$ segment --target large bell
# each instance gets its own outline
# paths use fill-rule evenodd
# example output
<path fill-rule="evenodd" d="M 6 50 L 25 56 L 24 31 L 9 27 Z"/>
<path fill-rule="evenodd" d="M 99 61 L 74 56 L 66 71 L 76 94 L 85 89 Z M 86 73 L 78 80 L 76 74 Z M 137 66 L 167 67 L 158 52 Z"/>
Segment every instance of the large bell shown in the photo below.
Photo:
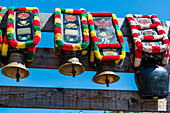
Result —
<path fill-rule="evenodd" d="M 137 70 L 136 69 L 135 77 L 135 81 L 139 91 L 139 93 L 141 97 L 141 98 L 146 99 L 153 99 L 166 98 L 168 96 L 169 84 L 169 75 L 167 71 L 164 67 L 157 65 L 147 66 L 149 65 L 144 65 L 141 67 Z"/>
<path fill-rule="evenodd" d="M 17 79 L 17 82 L 20 80 L 18 79 L 25 78 L 28 76 L 29 76 L 29 72 L 25 65 L 25 58 L 23 54 L 19 53 L 11 53 L 10 56 L 9 60 L 8 65 L 4 66 L 1 71 L 3 75 L 4 75 L 11 78 Z"/>
<path fill-rule="evenodd" d="M 84 66 L 80 63 L 78 58 L 74 57 L 72 59 L 71 57 L 68 61 L 68 62 L 65 63 L 58 68 L 59 72 L 62 74 L 71 76 L 75 77 L 75 75 L 78 75 L 84 72 L 85 70 Z"/>
<path fill-rule="evenodd" d="M 119 80 L 121 78 L 117 75 L 119 74 L 116 74 L 113 70 L 111 63 L 113 63 L 111 61 L 107 62 L 109 61 L 101 61 L 103 62 L 98 62 L 97 65 L 97 74 L 93 77 L 92 81 L 93 79 L 93 82 L 100 84 L 106 84 L 107 86 L 108 88 L 109 86 L 109 84 L 113 83 Z"/>

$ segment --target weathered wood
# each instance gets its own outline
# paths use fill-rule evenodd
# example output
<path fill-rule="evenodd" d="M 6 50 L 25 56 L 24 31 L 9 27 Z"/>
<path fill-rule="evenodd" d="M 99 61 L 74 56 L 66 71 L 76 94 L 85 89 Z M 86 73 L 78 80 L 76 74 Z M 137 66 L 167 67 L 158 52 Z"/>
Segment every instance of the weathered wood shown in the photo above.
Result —
<path fill-rule="evenodd" d="M 58 69 L 61 63 L 60 62 L 62 61 L 62 57 L 61 59 L 60 56 L 55 55 L 53 49 L 51 48 L 37 48 L 34 58 L 35 58 L 33 62 L 29 63 L 28 61 L 26 64 L 26 66 L 29 68 L 36 68 L 53 69 Z M 134 72 L 134 70 L 129 60 L 129 54 L 127 54 L 127 58 L 126 56 L 125 61 L 121 68 L 118 68 L 118 66 L 114 66 L 114 71 L 119 72 Z M 86 69 L 86 71 L 95 71 L 95 67 L 89 62 L 89 57 L 88 55 L 84 56 L 78 55 L 76 56 L 78 57 L 80 61 Z"/>
<path fill-rule="evenodd" d="M 60 59 L 60 56 L 55 55 L 53 49 L 51 48 L 37 48 L 34 61 L 30 63 L 28 61 L 26 64 L 27 67 L 30 68 L 36 68 L 53 69 L 58 69 L 61 63 L 60 63 L 62 59 L 61 57 Z M 129 55 L 129 53 L 127 53 L 127 55 L 124 61 L 124 63 L 121 68 L 118 68 L 118 66 L 113 66 L 115 72 L 122 72 L 133 73 L 134 71 L 134 69 L 130 62 Z M 88 55 L 84 56 L 78 55 L 77 56 L 80 60 L 80 61 L 86 69 L 86 71 L 95 71 L 95 67 L 89 62 L 89 57 Z M 168 64 L 166 67 L 166 68 L 170 74 L 170 60 Z"/>
<path fill-rule="evenodd" d="M 54 14 L 50 13 L 40 13 L 40 21 L 42 32 L 53 32 L 54 30 Z M 121 30 L 124 36 L 131 36 L 129 26 L 128 28 L 128 24 L 127 21 L 123 18 L 118 18 L 119 23 L 121 28 Z M 168 35 L 169 39 L 170 37 L 170 29 L 169 31 L 170 25 L 170 21 L 161 21 L 162 24 L 165 30 Z M 7 13 L 5 13 L 5 15 L 3 19 L 1 24 L 0 25 L 0 29 L 4 29 L 5 31 L 7 19 Z"/>
<path fill-rule="evenodd" d="M 65 109 L 86 110 L 101 110 L 122 111 L 170 111 L 170 103 L 170 94 L 167 98 L 166 101 L 162 100 L 141 100 L 138 94 L 138 92 L 134 91 L 129 91 L 109 90 L 87 89 L 75 89 L 55 88 L 51 88 L 29 87 L 25 87 L 5 86 L 0 86 L 0 107 L 4 107 L 25 108 L 37 108 L 58 109 Z"/>

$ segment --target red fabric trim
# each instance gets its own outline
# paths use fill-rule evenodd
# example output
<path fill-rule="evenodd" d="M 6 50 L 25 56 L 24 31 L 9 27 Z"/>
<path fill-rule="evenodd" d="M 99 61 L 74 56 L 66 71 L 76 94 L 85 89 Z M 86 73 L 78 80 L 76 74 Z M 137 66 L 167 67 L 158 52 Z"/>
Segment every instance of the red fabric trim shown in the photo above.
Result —
<path fill-rule="evenodd" d="M 34 20 L 33 23 L 34 27 L 36 25 L 40 26 L 40 21 L 36 20 Z"/>
<path fill-rule="evenodd" d="M 55 15 L 55 20 L 57 18 L 61 19 L 61 16 L 58 14 Z"/>
<path fill-rule="evenodd" d="M 144 38 L 144 40 L 153 40 L 154 38 L 154 36 L 153 35 L 149 35 L 147 36 L 143 36 Z"/>
<path fill-rule="evenodd" d="M 169 57 L 169 47 L 166 52 L 168 53 L 166 55 L 164 51 L 163 53 L 163 57 Z"/>
<path fill-rule="evenodd" d="M 153 18 L 159 18 L 155 15 L 150 16 Z"/>
<path fill-rule="evenodd" d="M 138 31 L 138 27 L 135 25 L 131 25 L 130 27 L 131 31 L 133 29 L 137 29 Z"/>
<path fill-rule="evenodd" d="M 93 42 L 98 42 L 98 38 L 95 36 L 92 37 L 92 42 L 95 43 Z"/>
<path fill-rule="evenodd" d="M 8 40 L 7 36 L 4 36 L 4 40 L 3 43 L 7 45 L 8 45 Z"/>
<path fill-rule="evenodd" d="M 121 48 L 121 44 L 117 44 L 113 43 L 115 44 L 97 44 L 98 48 Z"/>
<path fill-rule="evenodd" d="M 89 25 L 94 25 L 93 21 L 92 20 L 88 20 Z"/>
<path fill-rule="evenodd" d="M 160 53 L 160 47 L 158 46 L 152 46 L 152 53 Z"/>
<path fill-rule="evenodd" d="M 142 15 L 142 18 L 150 18 L 150 16 L 148 15 Z"/>
<path fill-rule="evenodd" d="M 135 26 L 139 29 L 141 29 L 141 25 L 137 25 Z"/>
<path fill-rule="evenodd" d="M 130 17 L 129 16 L 127 20 L 129 21 L 133 20 L 131 21 L 135 21 L 134 18 Z"/>
<path fill-rule="evenodd" d="M 41 38 L 37 35 L 38 36 L 34 36 L 33 44 L 34 43 L 36 45 L 39 43 L 40 39 Z"/>
<path fill-rule="evenodd" d="M 123 36 L 119 36 L 119 40 L 121 44 L 123 42 L 124 44 L 124 40 Z"/>
<path fill-rule="evenodd" d="M 168 44 L 169 46 L 169 41 L 170 40 L 166 39 L 162 41 L 165 43 L 163 44 Z"/>
<path fill-rule="evenodd" d="M 12 47 L 16 48 L 17 46 L 17 41 L 16 43 L 15 39 L 12 39 L 8 40 L 8 41 Z"/>
<path fill-rule="evenodd" d="M 73 14 L 77 14 L 80 15 L 81 14 L 80 10 L 74 9 L 73 10 Z"/>
<path fill-rule="evenodd" d="M 140 41 L 136 41 L 136 43 L 135 43 L 137 47 L 140 51 L 143 51 L 143 45 Z"/>
<path fill-rule="evenodd" d="M 57 27 L 54 31 L 54 34 L 60 33 L 61 35 L 61 30 L 62 28 L 61 27 Z"/>
<path fill-rule="evenodd" d="M 2 44 L 3 43 L 2 36 L 1 34 L 0 36 L 0 44 Z"/>
<path fill-rule="evenodd" d="M 157 24 L 150 24 L 150 29 L 152 29 L 157 28 Z"/>
<path fill-rule="evenodd" d="M 3 13 L 1 12 L 0 11 L 0 16 L 3 17 Z"/>
<path fill-rule="evenodd" d="M 7 24 L 7 29 L 10 27 L 14 28 L 14 24 L 10 22 Z"/>
<path fill-rule="evenodd" d="M 39 13 L 39 10 L 37 9 L 33 9 L 32 13 Z"/>
<path fill-rule="evenodd" d="M 154 23 L 158 25 L 156 26 L 160 25 L 161 26 L 163 25 L 159 22 L 157 21 Z"/>
<path fill-rule="evenodd" d="M 34 46 L 30 48 L 29 47 L 28 52 L 33 52 L 34 54 L 36 50 L 36 46 Z"/>
<path fill-rule="evenodd" d="M 84 41 L 86 41 L 90 42 L 89 36 L 88 35 L 84 35 Z"/>
<path fill-rule="evenodd" d="M 113 20 L 114 25 L 117 25 L 115 24 L 119 25 L 118 20 Z"/>
<path fill-rule="evenodd" d="M 73 46 L 69 44 L 64 44 L 63 49 L 62 47 L 63 50 L 72 51 L 73 50 Z"/>
<path fill-rule="evenodd" d="M 4 6 L 0 6 L 0 11 L 3 7 Z"/>
<path fill-rule="evenodd" d="M 166 34 L 164 30 L 160 30 L 158 31 L 159 35 L 164 34 Z"/>
<path fill-rule="evenodd" d="M 104 56 L 103 55 L 102 60 L 117 60 L 121 57 L 118 55 L 106 55 L 108 56 Z"/>
<path fill-rule="evenodd" d="M 136 18 L 135 14 L 134 16 L 133 14 L 133 18 Z"/>
<path fill-rule="evenodd" d="M 169 49 L 168 47 L 166 57 L 169 57 Z"/>
<path fill-rule="evenodd" d="M 135 49 L 135 57 L 138 58 L 142 59 L 142 51 L 141 51 L 137 49 L 136 51 Z"/>
<path fill-rule="evenodd" d="M 138 37 L 140 35 L 137 33 L 133 33 L 133 35 L 132 33 L 133 37 Z"/>
<path fill-rule="evenodd" d="M 101 17 L 106 16 L 112 16 L 112 13 L 89 13 L 93 16 L 100 16 L 98 17 L 103 16 Z"/>
<path fill-rule="evenodd" d="M 80 14 L 81 13 L 85 13 L 86 15 L 86 11 L 85 10 L 81 10 Z"/>
<path fill-rule="evenodd" d="M 18 7 L 18 11 L 26 11 L 26 7 Z"/>
<path fill-rule="evenodd" d="M 14 11 L 13 10 L 9 10 L 8 13 L 9 16 L 11 14 L 14 15 Z"/>
<path fill-rule="evenodd" d="M 85 19 L 84 21 L 83 19 L 82 24 L 84 24 L 88 25 L 87 21 Z"/>

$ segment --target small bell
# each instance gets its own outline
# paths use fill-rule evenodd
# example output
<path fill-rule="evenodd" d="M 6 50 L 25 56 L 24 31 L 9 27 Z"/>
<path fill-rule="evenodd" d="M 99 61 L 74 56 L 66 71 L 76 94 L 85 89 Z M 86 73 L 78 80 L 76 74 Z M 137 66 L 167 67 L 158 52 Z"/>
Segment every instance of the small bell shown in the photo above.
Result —
<path fill-rule="evenodd" d="M 11 53 L 9 60 L 9 64 L 3 67 L 1 71 L 3 75 L 4 75 L 11 78 L 17 79 L 17 82 L 19 82 L 19 79 L 23 78 L 27 78 L 25 77 L 29 76 L 29 72 L 25 65 L 25 58 L 23 54 L 19 53 Z"/>
<path fill-rule="evenodd" d="M 93 82 L 100 84 L 106 84 L 107 87 L 109 87 L 109 84 L 113 83 L 119 80 L 119 78 L 118 74 L 114 73 L 116 72 L 108 71 L 103 71 L 105 72 L 97 73 L 93 78 Z"/>
<path fill-rule="evenodd" d="M 78 58 L 74 57 L 72 58 L 70 58 L 67 63 L 64 64 L 59 67 L 58 69 L 61 74 L 67 75 L 75 77 L 75 75 L 78 75 L 84 72 L 85 70 L 84 66 L 80 63 Z"/>
<path fill-rule="evenodd" d="M 113 62 L 108 61 L 104 61 L 100 62 L 98 60 L 97 65 L 97 72 L 95 76 L 94 76 L 92 80 L 93 80 L 93 82 L 100 84 L 106 84 L 107 87 L 109 87 L 109 84 L 113 83 L 119 80 L 120 76 L 119 78 L 118 74 L 115 73 L 112 68 Z"/>

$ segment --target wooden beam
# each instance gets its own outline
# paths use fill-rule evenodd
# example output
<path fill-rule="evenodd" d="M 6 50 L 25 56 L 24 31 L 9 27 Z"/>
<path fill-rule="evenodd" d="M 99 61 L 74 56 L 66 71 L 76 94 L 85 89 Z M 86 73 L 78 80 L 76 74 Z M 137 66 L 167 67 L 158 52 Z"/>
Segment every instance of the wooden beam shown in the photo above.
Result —
<path fill-rule="evenodd" d="M 27 62 L 26 65 L 28 68 L 36 68 L 53 69 L 58 69 L 58 68 L 61 64 L 61 60 L 60 56 L 55 55 L 53 49 L 51 48 L 37 48 L 34 59 L 34 61 L 30 63 Z M 127 55 L 124 61 L 124 63 L 121 68 L 118 68 L 118 65 L 114 66 L 113 67 L 115 72 L 122 72 L 133 73 L 135 70 L 132 66 L 130 62 L 129 55 L 129 53 L 127 53 Z M 95 67 L 89 62 L 89 57 L 88 55 L 84 56 L 79 55 L 77 56 L 80 60 L 80 61 L 86 69 L 86 71 L 95 71 Z M 170 60 L 168 64 L 166 67 L 166 68 L 170 74 Z"/>
<path fill-rule="evenodd" d="M 139 98 L 138 92 L 134 91 L 128 91 L 110 90 L 88 89 L 73 89 L 57 88 L 53 88 L 31 87 L 26 87 L 4 86 L 0 86 L 0 107 L 6 107 L 11 108 L 9 107 L 18 108 L 36 108 L 57 109 L 62 109 L 83 110 L 100 110 L 121 111 L 170 111 L 170 95 L 164 100 L 144 100 Z"/>
<path fill-rule="evenodd" d="M 40 21 L 42 32 L 53 32 L 54 30 L 54 14 L 50 13 L 40 13 Z M 121 30 L 124 36 L 131 36 L 129 26 L 128 28 L 128 24 L 127 21 L 123 18 L 118 18 L 119 23 L 121 28 Z M 167 33 L 169 38 L 170 38 L 170 29 L 169 31 L 170 27 L 170 21 L 161 21 L 162 24 L 166 32 Z M 5 31 L 7 19 L 7 13 L 5 13 L 5 15 L 3 19 L 1 24 L 0 25 L 0 29 L 4 29 Z"/>

